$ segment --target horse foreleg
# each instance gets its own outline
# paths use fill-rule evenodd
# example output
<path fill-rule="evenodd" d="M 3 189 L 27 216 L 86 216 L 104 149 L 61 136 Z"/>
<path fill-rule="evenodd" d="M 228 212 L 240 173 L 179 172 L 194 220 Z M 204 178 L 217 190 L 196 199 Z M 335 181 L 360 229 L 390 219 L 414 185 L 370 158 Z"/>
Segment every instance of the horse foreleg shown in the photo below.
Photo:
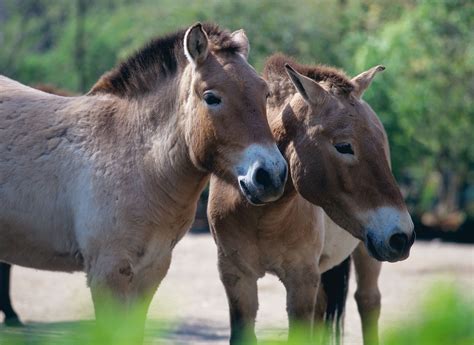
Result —
<path fill-rule="evenodd" d="M 219 267 L 220 277 L 225 289 L 228 301 L 230 314 L 231 332 L 230 345 L 257 344 L 255 332 L 255 321 L 258 308 L 258 304 L 257 277 L 247 273 L 242 272 L 239 268 L 235 266 L 233 262 L 223 255 L 219 255 L 218 265 Z"/>
<path fill-rule="evenodd" d="M 287 310 L 289 322 L 289 327 L 288 338 L 289 342 L 309 342 L 312 337 L 312 328 L 317 294 L 320 281 L 320 275 L 315 265 L 303 267 L 294 267 L 285 269 L 285 277 L 280 277 L 287 291 Z"/>
<path fill-rule="evenodd" d="M 136 289 L 137 281 L 143 278 L 143 275 L 136 276 L 131 263 L 125 258 L 118 257 L 114 256 L 100 255 L 89 268 L 87 272 L 89 285 L 91 289 L 96 318 L 96 324 L 100 331 L 107 333 L 112 324 L 121 327 L 126 327 L 130 330 L 126 334 L 133 339 L 126 339 L 130 343 L 139 344 L 143 342 L 144 332 L 144 328 L 147 306 L 145 308 L 137 303 L 139 299 Z M 148 296 L 140 296 L 142 304 L 146 298 L 152 300 Z"/>
<path fill-rule="evenodd" d="M 357 284 L 357 289 L 355 293 L 355 297 L 361 319 L 364 345 L 374 345 L 378 344 L 378 323 L 381 307 L 381 295 L 378 286 L 378 280 L 380 273 L 382 263 L 370 257 L 363 243 L 360 243 L 352 255 L 354 262 Z"/>
<path fill-rule="evenodd" d="M 144 324 L 148 313 L 149 307 L 155 293 L 168 270 L 171 262 L 171 255 L 162 260 L 151 268 L 144 271 L 141 275 L 141 279 L 136 286 L 134 295 L 132 298 L 132 305 L 138 305 L 138 313 L 135 313 L 138 320 Z"/>
<path fill-rule="evenodd" d="M 22 326 L 22 324 L 13 308 L 11 303 L 10 292 L 10 275 L 11 265 L 6 263 L 0 263 L 0 310 L 4 313 L 5 317 L 4 321 L 5 325 L 15 327 Z"/>

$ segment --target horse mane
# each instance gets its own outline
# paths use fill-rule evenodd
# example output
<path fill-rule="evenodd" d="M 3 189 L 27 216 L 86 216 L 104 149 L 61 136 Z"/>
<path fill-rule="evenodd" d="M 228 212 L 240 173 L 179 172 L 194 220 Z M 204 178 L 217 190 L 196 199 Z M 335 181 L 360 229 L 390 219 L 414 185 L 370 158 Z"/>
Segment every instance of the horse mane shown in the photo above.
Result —
<path fill-rule="evenodd" d="M 88 95 L 107 93 L 123 97 L 124 96 L 130 97 L 149 92 L 155 85 L 161 81 L 174 76 L 189 63 L 185 56 L 183 46 L 184 37 L 187 29 L 182 29 L 173 33 L 153 39 L 126 60 L 122 62 L 116 67 L 103 75 L 96 83 L 89 92 Z M 239 53 L 241 48 L 238 44 L 233 41 L 229 31 L 221 29 L 218 25 L 210 23 L 204 23 L 203 28 L 209 39 L 210 46 L 210 51 L 217 53 L 223 52 L 232 53 Z"/>
<path fill-rule="evenodd" d="M 284 90 L 290 88 L 294 94 L 294 87 L 287 75 L 285 67 L 287 63 L 300 73 L 318 82 L 325 82 L 329 84 L 330 89 L 338 93 L 347 95 L 354 90 L 354 86 L 349 77 L 340 69 L 319 64 L 317 65 L 303 65 L 298 63 L 291 58 L 282 54 L 278 53 L 268 58 L 265 64 L 263 74 L 264 79 L 269 83 L 271 87 L 275 83 L 279 85 L 274 88 L 276 93 L 278 93 L 273 95 L 283 101 L 282 97 L 286 97 L 287 93 Z M 286 88 L 282 87 L 282 83 L 286 83 Z M 279 95 L 278 90 L 282 90 Z M 283 78 L 285 81 L 281 82 Z"/>

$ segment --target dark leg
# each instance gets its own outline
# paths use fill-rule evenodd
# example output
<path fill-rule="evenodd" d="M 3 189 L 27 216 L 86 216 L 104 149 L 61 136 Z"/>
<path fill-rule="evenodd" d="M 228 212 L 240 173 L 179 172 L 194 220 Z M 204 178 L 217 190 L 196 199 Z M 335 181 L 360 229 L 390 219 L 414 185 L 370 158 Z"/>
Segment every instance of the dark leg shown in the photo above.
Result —
<path fill-rule="evenodd" d="M 328 329 L 332 330 L 335 342 L 335 344 L 342 344 L 344 315 L 348 289 L 351 258 L 349 257 L 337 266 L 322 274 L 320 293 L 318 297 L 325 297 L 321 302 L 325 304 L 324 317 Z M 317 304 L 321 303 L 318 299 Z"/>
<path fill-rule="evenodd" d="M 257 284 L 257 277 L 243 272 L 237 267 L 228 258 L 221 254 L 218 262 L 221 280 L 224 286 L 228 300 L 230 312 L 231 333 L 230 342 L 231 345 L 248 345 L 257 343 L 254 327 L 258 307 Z"/>
<path fill-rule="evenodd" d="M 0 262 L 0 309 L 5 315 L 5 325 L 15 327 L 22 326 L 22 324 L 13 308 L 11 304 L 10 293 L 10 273 L 11 265 L 9 264 Z"/>

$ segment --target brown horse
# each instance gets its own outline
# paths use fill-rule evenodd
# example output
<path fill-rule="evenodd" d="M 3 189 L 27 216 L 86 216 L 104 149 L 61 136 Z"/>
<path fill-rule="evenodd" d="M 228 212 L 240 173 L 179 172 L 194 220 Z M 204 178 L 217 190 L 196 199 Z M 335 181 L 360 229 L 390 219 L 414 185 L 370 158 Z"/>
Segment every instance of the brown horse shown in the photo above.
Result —
<path fill-rule="evenodd" d="M 266 119 L 267 84 L 246 61 L 250 45 L 243 31 L 230 33 L 211 24 L 197 24 L 189 28 L 153 41 L 115 69 L 101 77 L 87 95 L 76 97 L 60 97 L 35 90 L 4 77 L 0 79 L 0 261 L 41 269 L 64 271 L 85 270 L 91 289 L 97 317 L 102 317 L 101 291 L 107 291 L 126 308 L 138 300 L 147 304 L 169 268 L 172 250 L 192 223 L 198 198 L 212 172 L 228 183 L 237 183 L 248 202 L 263 203 L 275 200 L 282 194 L 287 174 L 287 164 L 276 146 Z"/>
<path fill-rule="evenodd" d="M 281 55 L 276 55 L 266 62 L 264 77 L 270 86 L 271 96 L 268 100 L 268 120 L 277 143 L 289 163 L 290 177 L 281 200 L 262 207 L 254 207 L 238 194 L 238 189 L 217 177 L 211 177 L 210 199 L 208 209 L 209 218 L 218 249 L 220 274 L 229 300 L 231 325 L 231 343 L 240 343 L 245 334 L 255 342 L 254 325 L 258 305 L 257 280 L 268 272 L 276 274 L 284 284 L 287 291 L 287 309 L 290 323 L 289 338 L 293 337 L 298 324 L 312 324 L 321 273 L 343 261 L 354 249 L 360 240 L 364 242 L 371 255 L 379 260 L 393 262 L 407 258 L 414 239 L 413 225 L 396 182 L 390 170 L 387 139 L 382 125 L 373 110 L 360 98 L 375 74 L 384 68 L 377 66 L 350 80 L 339 70 L 322 66 L 302 66 Z M 341 231 L 350 241 L 334 241 Z"/>

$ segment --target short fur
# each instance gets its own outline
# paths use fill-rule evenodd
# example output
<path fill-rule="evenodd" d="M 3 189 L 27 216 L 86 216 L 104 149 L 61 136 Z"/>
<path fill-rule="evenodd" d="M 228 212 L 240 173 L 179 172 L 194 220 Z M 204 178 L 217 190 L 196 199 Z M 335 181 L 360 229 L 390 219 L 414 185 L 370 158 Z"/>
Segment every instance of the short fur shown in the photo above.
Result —
<path fill-rule="evenodd" d="M 215 176 L 211 177 L 208 216 L 212 231 L 218 247 L 219 270 L 228 298 L 231 322 L 231 344 L 256 342 L 254 328 L 258 305 L 257 280 L 269 272 L 277 275 L 286 288 L 290 340 L 302 324 L 311 325 L 318 312 L 316 297 L 322 274 L 347 258 L 367 235 L 369 226 L 386 241 L 385 234 L 377 228 L 385 225 L 364 216 L 367 212 L 387 205 L 398 211 L 401 219 L 395 224 L 409 234 L 413 229 L 401 194 L 389 166 L 388 142 L 382 125 L 370 107 L 353 94 L 355 83 L 338 70 L 319 66 L 302 66 L 285 57 L 279 55 L 269 59 L 265 68 L 264 76 L 269 85 L 271 96 L 267 102 L 269 123 L 278 145 L 288 162 L 290 173 L 285 192 L 281 199 L 271 204 L 260 207 L 251 206 L 241 197 L 236 189 Z M 287 62 L 297 71 L 322 82 L 313 85 L 318 99 L 304 100 L 283 70 Z M 340 155 L 333 146 L 340 141 L 351 141 L 357 156 Z M 364 286 L 369 296 L 374 296 L 371 283 Z M 406 258 L 407 252 L 401 252 L 393 259 L 400 260 Z M 380 244 L 379 251 L 386 244 Z M 378 277 L 375 273 L 369 277 Z"/>
<path fill-rule="evenodd" d="M 0 75 L 0 220 L 0 261 L 41 269 L 64 271 L 85 270 L 92 293 L 97 318 L 102 318 L 102 291 L 109 292 L 125 309 L 139 300 L 147 304 L 169 268 L 173 248 L 186 232 L 193 221 L 198 198 L 212 172 L 236 185 L 242 159 L 249 147 L 266 146 L 268 155 L 261 158 L 271 163 L 286 164 L 276 147 L 265 117 L 266 84 L 230 42 L 230 34 L 212 25 L 206 25 L 211 48 L 203 61 L 196 65 L 183 61 L 184 54 L 178 54 L 182 32 L 157 40 L 100 80 L 87 96 L 64 97 L 43 93 Z M 202 99 L 210 84 L 225 101 L 222 106 L 210 109 Z M 188 30 L 203 30 L 199 23 Z M 249 166 L 261 162 L 244 160 Z M 158 71 L 158 76 L 150 78 Z"/>

